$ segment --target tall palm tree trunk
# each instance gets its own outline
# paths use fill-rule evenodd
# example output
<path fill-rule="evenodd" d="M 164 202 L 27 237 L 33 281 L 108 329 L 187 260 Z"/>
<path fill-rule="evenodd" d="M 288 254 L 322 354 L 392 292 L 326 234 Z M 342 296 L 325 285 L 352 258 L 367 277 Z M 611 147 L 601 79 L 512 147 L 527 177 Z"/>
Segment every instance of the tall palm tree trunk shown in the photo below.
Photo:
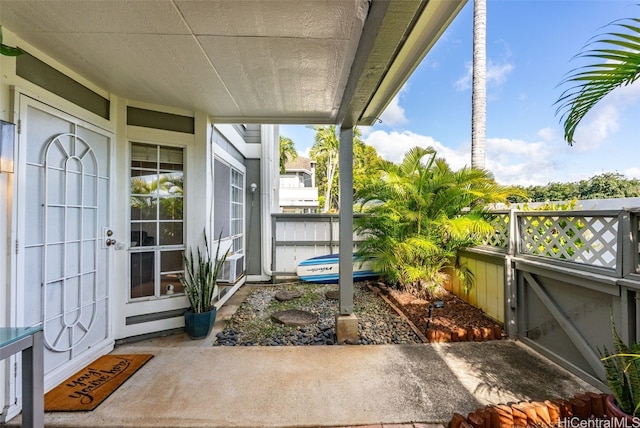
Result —
<path fill-rule="evenodd" d="M 486 0 L 474 0 L 473 54 L 472 95 L 472 122 L 471 167 L 485 169 L 486 120 Z"/>
<path fill-rule="evenodd" d="M 334 178 L 335 174 L 335 166 L 331 158 L 329 158 L 327 169 L 327 187 L 325 192 L 324 213 L 329 212 L 331 205 L 331 199 L 333 183 Z"/>

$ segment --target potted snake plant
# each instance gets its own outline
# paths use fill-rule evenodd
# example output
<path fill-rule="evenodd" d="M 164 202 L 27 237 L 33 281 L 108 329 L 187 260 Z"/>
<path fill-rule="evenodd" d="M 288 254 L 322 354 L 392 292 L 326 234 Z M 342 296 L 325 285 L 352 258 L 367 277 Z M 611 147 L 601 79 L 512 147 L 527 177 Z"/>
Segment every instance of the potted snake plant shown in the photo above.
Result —
<path fill-rule="evenodd" d="M 606 376 L 606 380 L 612 394 L 607 397 L 606 404 L 607 415 L 621 420 L 626 420 L 630 427 L 634 425 L 640 415 L 640 343 L 634 343 L 628 346 L 619 335 L 614 325 L 612 316 L 613 354 L 605 346 L 600 353 Z"/>
<path fill-rule="evenodd" d="M 204 236 L 204 247 L 191 248 L 183 254 L 184 264 L 184 273 L 180 279 L 191 307 L 185 312 L 185 330 L 191 339 L 203 339 L 209 335 L 214 325 L 217 311 L 213 301 L 218 291 L 217 277 L 230 251 L 229 249 L 220 257 L 220 246 L 222 231 L 220 234 L 217 247 L 213 258 L 205 231 Z"/>

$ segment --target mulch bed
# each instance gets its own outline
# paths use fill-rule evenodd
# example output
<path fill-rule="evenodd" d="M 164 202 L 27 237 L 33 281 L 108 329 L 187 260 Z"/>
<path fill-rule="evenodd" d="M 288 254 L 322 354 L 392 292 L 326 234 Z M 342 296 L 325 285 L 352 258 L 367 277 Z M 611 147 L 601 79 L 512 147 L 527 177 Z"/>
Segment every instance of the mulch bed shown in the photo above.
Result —
<path fill-rule="evenodd" d="M 496 321 L 490 318 L 480 309 L 473 306 L 451 293 L 447 293 L 440 298 L 444 303 L 444 307 L 432 309 L 430 323 L 428 319 L 429 306 L 433 304 L 433 300 L 418 299 L 412 294 L 389 287 L 382 283 L 372 284 L 372 286 L 380 290 L 381 294 L 391 301 L 430 342 L 448 342 L 471 341 L 498 340 L 502 338 L 503 334 L 502 326 Z"/>

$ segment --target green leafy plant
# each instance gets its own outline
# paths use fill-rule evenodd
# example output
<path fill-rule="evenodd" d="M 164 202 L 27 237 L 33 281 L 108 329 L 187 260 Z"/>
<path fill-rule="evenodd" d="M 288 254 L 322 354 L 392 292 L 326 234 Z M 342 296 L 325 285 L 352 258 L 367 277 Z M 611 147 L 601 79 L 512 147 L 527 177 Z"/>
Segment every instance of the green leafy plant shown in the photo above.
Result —
<path fill-rule="evenodd" d="M 6 45 L 2 43 L 3 41 L 2 30 L 2 26 L 0 26 L 0 54 L 6 56 L 17 56 L 22 54 L 25 52 L 21 49 L 16 47 L 11 47 Z"/>
<path fill-rule="evenodd" d="M 612 31 L 604 34 L 589 44 L 587 49 L 579 54 L 579 58 L 593 59 L 595 62 L 574 70 L 560 83 L 569 86 L 555 103 L 559 105 L 556 113 L 561 115 L 564 128 L 564 138 L 569 144 L 573 144 L 575 130 L 582 119 L 599 101 L 616 88 L 632 84 L 640 77 L 640 18 L 631 18 L 614 22 L 609 25 Z"/>
<path fill-rule="evenodd" d="M 445 161 L 436 157 L 437 153 L 433 148 L 415 147 L 406 153 L 401 164 L 383 163 L 379 166 L 379 174 L 371 174 L 370 180 L 355 195 L 365 215 L 356 219 L 356 230 L 365 237 L 358 254 L 372 260 L 375 269 L 391 284 L 395 284 L 419 297 L 437 296 L 442 290 L 442 286 L 447 279 L 446 271 L 452 271 L 466 288 L 472 287 L 473 275 L 464 265 L 459 264 L 458 250 L 480 243 L 486 235 L 496 230 L 485 217 L 484 208 L 488 203 L 503 202 L 515 189 L 498 185 L 487 171 L 473 168 L 465 168 L 453 172 Z"/>
<path fill-rule="evenodd" d="M 197 313 L 203 313 L 211 310 L 213 306 L 213 300 L 217 293 L 218 286 L 217 281 L 218 275 L 228 255 L 230 250 L 227 250 L 220 258 L 220 247 L 222 232 L 221 232 L 218 239 L 218 243 L 214 257 L 212 258 L 206 234 L 204 232 L 204 248 L 198 246 L 195 251 L 191 248 L 183 254 L 185 269 L 184 274 L 180 278 L 185 293 L 190 303 L 192 312 Z"/>
<path fill-rule="evenodd" d="M 625 413 L 635 416 L 640 409 L 640 344 L 636 343 L 627 346 L 618 334 L 612 319 L 613 349 L 613 354 L 605 347 L 599 351 L 606 375 L 606 381 L 616 401 L 617 406 Z"/>

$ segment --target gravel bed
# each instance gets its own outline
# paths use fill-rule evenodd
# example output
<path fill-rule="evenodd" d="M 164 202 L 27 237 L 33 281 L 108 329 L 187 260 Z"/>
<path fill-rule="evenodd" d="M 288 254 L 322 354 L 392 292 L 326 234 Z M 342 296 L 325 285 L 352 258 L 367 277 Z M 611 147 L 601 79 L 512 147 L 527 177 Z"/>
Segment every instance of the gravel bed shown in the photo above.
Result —
<path fill-rule="evenodd" d="M 218 334 L 213 346 L 293 346 L 316 345 L 336 345 L 335 328 L 335 317 L 338 312 L 338 301 L 325 298 L 325 292 L 338 289 L 337 284 L 294 283 L 285 285 L 260 286 L 252 290 L 222 331 Z M 356 344 L 368 345 L 375 344 L 413 344 L 422 342 L 405 321 L 381 298 L 369 289 L 365 283 L 354 283 L 354 313 L 358 318 L 360 338 Z M 310 312 L 318 315 L 318 323 L 303 327 L 286 327 L 271 320 L 271 313 L 288 309 L 298 309 Z M 298 290 L 304 292 L 301 297 L 288 301 L 280 302 L 274 298 L 279 290 Z"/>

